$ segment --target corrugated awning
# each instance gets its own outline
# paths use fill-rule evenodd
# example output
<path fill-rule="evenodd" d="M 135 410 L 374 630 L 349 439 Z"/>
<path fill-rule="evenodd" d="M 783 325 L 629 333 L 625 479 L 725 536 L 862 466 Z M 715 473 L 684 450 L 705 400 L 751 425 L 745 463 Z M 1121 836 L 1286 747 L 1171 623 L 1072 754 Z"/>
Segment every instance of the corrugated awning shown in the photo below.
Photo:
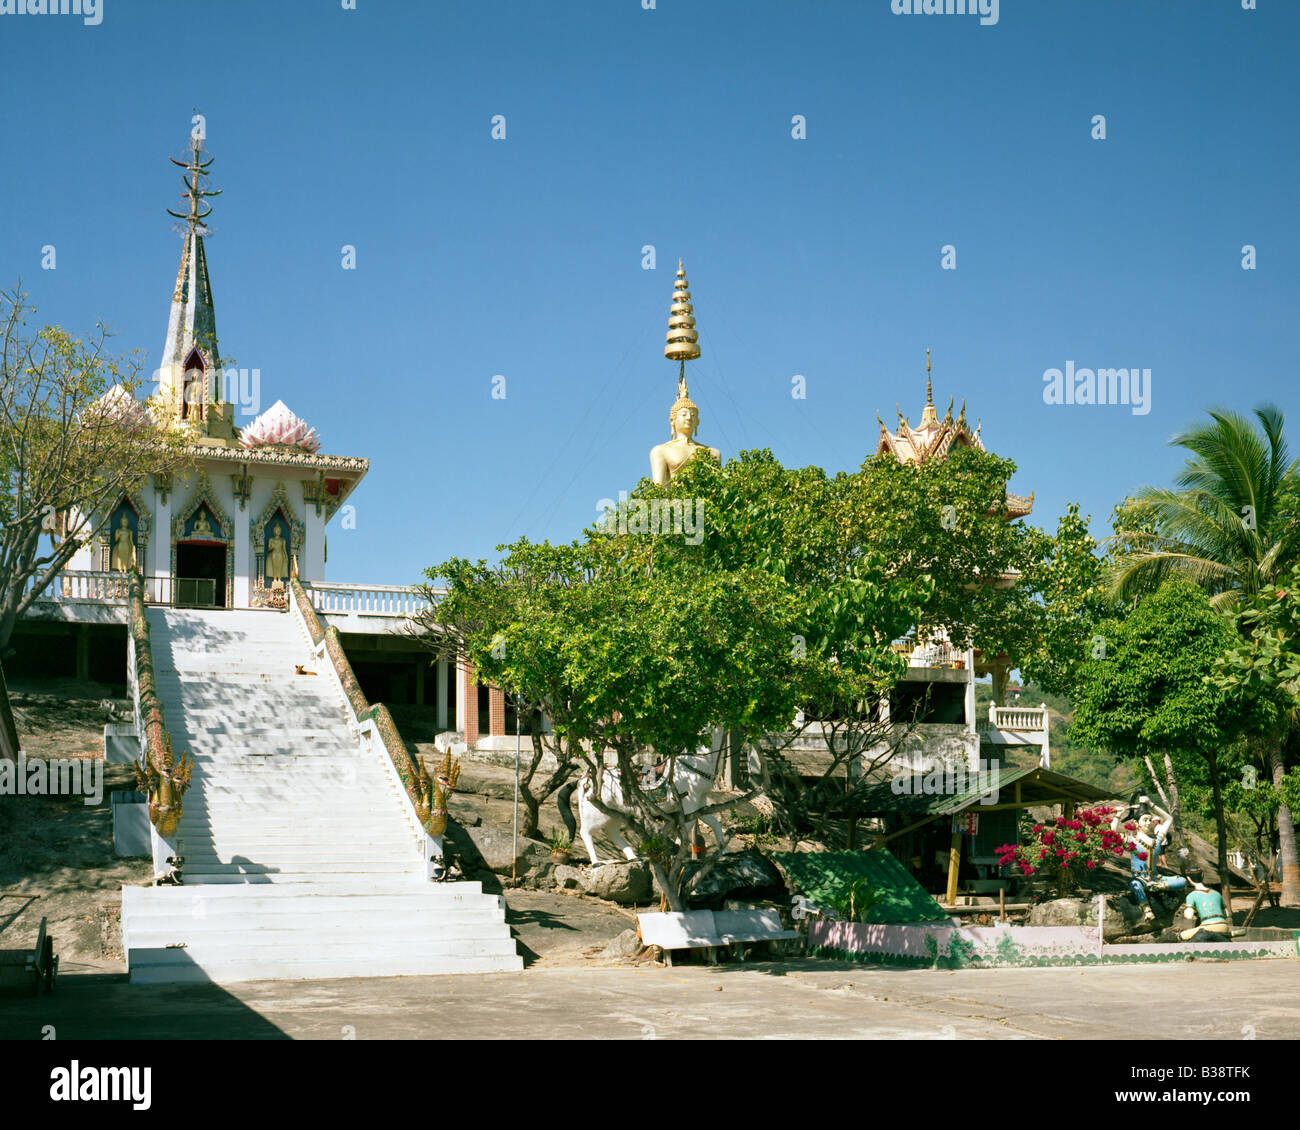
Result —
<path fill-rule="evenodd" d="M 886 779 L 866 788 L 856 799 L 855 809 L 863 814 L 892 813 L 939 816 L 957 813 L 967 808 L 1026 807 L 1067 803 L 1090 804 L 1110 799 L 1110 794 L 1083 781 L 1039 767 L 1025 768 L 999 767 L 980 774 L 967 773 L 946 776 L 938 772 Z M 987 805 L 980 802 L 996 793 L 996 799 Z"/>

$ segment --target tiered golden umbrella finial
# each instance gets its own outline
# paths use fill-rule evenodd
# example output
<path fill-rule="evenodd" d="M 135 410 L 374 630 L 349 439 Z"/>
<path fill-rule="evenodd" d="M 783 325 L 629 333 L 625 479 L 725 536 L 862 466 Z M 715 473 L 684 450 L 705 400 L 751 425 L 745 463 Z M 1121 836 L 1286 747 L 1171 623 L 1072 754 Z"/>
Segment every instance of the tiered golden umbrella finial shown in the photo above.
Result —
<path fill-rule="evenodd" d="M 701 354 L 688 281 L 682 263 L 679 259 L 666 339 L 665 358 L 683 363 L 683 376 L 685 361 L 698 359 Z"/>

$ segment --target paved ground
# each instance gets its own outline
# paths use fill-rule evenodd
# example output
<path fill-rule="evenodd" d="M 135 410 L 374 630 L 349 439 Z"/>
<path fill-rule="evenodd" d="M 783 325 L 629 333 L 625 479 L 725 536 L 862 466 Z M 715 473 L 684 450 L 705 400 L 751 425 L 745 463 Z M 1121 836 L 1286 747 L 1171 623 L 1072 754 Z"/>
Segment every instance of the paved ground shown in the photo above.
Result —
<path fill-rule="evenodd" d="M 1132 1039 L 1136 1032 L 1155 1039 L 1300 1039 L 1300 962 L 1288 960 L 1091 969 L 1018 969 L 975 971 L 910 971 L 803 959 L 784 963 L 699 967 L 534 968 L 520 974 L 302 982 L 262 982 L 231 986 L 130 986 L 122 975 L 62 974 L 53 997 L 6 997 L 0 1001 L 0 1037 L 23 1039 L 181 1039 L 198 1035 L 210 1038 L 374 1039 L 487 1038 L 548 1039 L 748 1038 L 887 1039 Z"/>

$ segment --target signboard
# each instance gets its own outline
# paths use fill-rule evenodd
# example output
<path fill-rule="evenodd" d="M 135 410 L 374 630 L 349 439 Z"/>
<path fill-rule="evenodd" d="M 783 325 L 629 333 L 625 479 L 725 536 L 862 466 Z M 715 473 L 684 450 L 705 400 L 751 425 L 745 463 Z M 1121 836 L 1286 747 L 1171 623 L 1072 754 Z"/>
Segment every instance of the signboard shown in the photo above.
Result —
<path fill-rule="evenodd" d="M 979 814 L 975 812 L 966 812 L 952 816 L 952 832 L 973 836 L 978 835 L 979 819 Z"/>

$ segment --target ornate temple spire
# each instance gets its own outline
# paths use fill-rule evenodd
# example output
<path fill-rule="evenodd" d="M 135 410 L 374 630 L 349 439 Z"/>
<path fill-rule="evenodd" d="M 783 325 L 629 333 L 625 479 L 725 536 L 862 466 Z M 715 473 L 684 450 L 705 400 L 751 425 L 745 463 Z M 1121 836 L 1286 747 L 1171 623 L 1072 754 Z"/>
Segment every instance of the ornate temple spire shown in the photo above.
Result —
<path fill-rule="evenodd" d="M 203 140 L 191 139 L 191 153 L 188 161 L 168 160 L 186 171 L 181 178 L 185 191 L 181 194 L 187 205 L 184 213 L 167 209 L 168 214 L 182 221 L 185 241 L 173 294 L 167 334 L 160 365 L 164 370 L 173 365 L 183 368 L 193 349 L 198 349 L 209 372 L 219 367 L 214 308 L 203 239 L 209 231 L 204 222 L 211 213 L 211 207 L 205 204 L 206 199 L 220 194 L 220 190 L 207 190 L 203 186 L 213 159 L 202 160 Z"/>
<path fill-rule="evenodd" d="M 168 159 L 182 170 L 184 211 L 166 210 L 179 221 L 184 243 L 172 299 L 166 336 L 158 368 L 159 394 L 171 405 L 175 419 L 198 425 L 205 435 L 232 441 L 235 435 L 221 403 L 221 365 L 215 325 L 215 312 L 204 243 L 209 230 L 205 223 L 212 209 L 205 201 L 221 192 L 204 187 L 213 158 L 204 158 L 203 139 L 191 137 L 189 160 Z"/>
<path fill-rule="evenodd" d="M 926 353 L 927 393 L 927 400 L 919 426 L 920 430 L 930 427 L 937 427 L 939 421 L 933 401 L 932 391 L 930 350 L 927 346 Z"/>

